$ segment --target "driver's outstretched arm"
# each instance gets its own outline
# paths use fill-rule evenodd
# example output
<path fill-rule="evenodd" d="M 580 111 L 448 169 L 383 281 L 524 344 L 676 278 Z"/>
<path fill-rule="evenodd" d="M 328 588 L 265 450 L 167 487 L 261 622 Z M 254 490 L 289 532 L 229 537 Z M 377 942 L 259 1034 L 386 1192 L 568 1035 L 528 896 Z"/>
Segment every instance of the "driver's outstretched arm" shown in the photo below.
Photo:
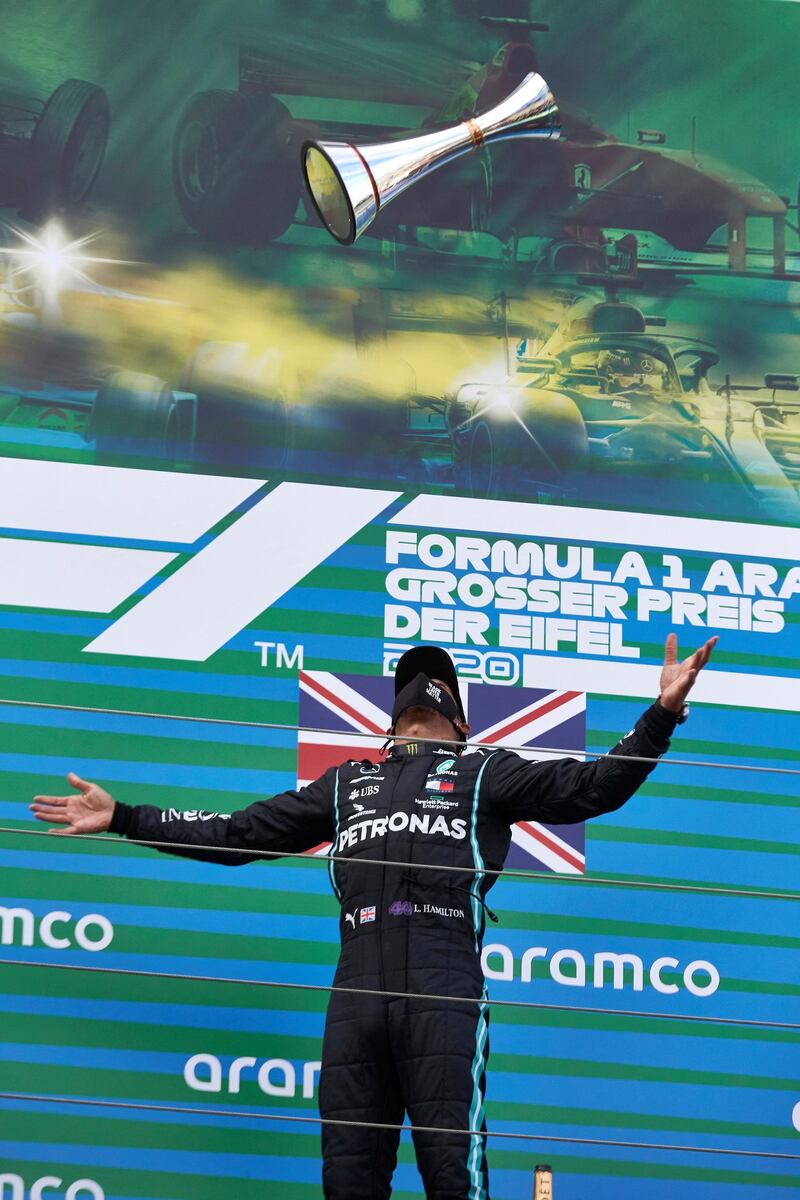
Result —
<path fill-rule="evenodd" d="M 164 852 L 232 866 L 254 861 L 259 857 L 258 850 L 298 852 L 331 840 L 334 835 L 334 802 L 337 768 L 332 768 L 315 781 L 296 791 L 289 791 L 254 803 L 229 815 L 201 810 L 161 809 L 152 805 L 129 806 L 116 800 L 97 786 L 71 774 L 69 778 L 78 791 L 70 797 L 37 796 L 31 807 L 37 819 L 67 827 L 56 832 L 75 835 L 108 831 L 133 840 L 151 844 Z"/>
<path fill-rule="evenodd" d="M 531 762 L 512 752 L 498 752 L 492 755 L 486 770 L 490 804 L 511 822 L 522 820 L 539 820 L 550 824 L 575 823 L 617 809 L 635 793 L 656 765 L 656 760 L 669 748 L 669 738 L 676 724 L 677 716 L 656 703 L 641 716 L 633 730 L 618 742 L 606 757 L 589 762 L 581 762 L 571 758 Z"/>
<path fill-rule="evenodd" d="M 489 761 L 486 772 L 490 803 L 511 821 L 537 819 L 552 824 L 577 822 L 619 808 L 643 783 L 669 745 L 669 739 L 699 673 L 709 661 L 718 639 L 715 635 L 683 660 L 679 660 L 677 638 L 672 632 L 666 639 L 664 662 L 660 678 L 660 698 L 640 718 L 631 732 L 619 741 L 605 757 L 586 764 L 569 758 L 532 763 L 511 752 L 496 752 Z"/>

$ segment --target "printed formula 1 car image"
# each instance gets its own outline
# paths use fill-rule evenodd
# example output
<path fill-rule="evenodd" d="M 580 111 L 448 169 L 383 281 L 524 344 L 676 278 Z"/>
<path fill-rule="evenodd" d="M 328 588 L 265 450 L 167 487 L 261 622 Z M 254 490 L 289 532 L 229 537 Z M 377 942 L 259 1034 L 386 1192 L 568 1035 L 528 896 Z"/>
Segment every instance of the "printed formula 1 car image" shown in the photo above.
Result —
<path fill-rule="evenodd" d="M 270 356 L 247 365 L 245 348 L 235 343 L 204 342 L 192 349 L 191 338 L 185 338 L 184 362 L 176 361 L 171 345 L 169 381 L 151 372 L 159 349 L 156 343 L 138 349 L 142 370 L 109 362 L 103 347 L 84 328 L 95 317 L 120 323 L 150 301 L 144 296 L 67 291 L 60 296 L 68 310 L 83 309 L 82 329 L 45 311 L 33 285 L 28 287 L 0 288 L 0 349 L 3 357 L 0 384 L 0 440 L 5 452 L 62 455 L 83 460 L 168 467 L 202 466 L 257 471 L 282 465 L 287 447 L 287 416 L 284 402 L 270 375 Z"/>
<path fill-rule="evenodd" d="M 393 78 L 391 63 L 347 74 L 331 69 L 316 46 L 316 65 L 298 61 L 297 47 L 286 48 L 276 39 L 268 50 L 250 45 L 240 47 L 238 89 L 201 91 L 189 98 L 177 122 L 173 144 L 173 188 L 186 222 L 207 238 L 255 245 L 282 236 L 294 222 L 317 224 L 311 203 L 304 200 L 299 165 L 300 147 L 308 138 L 368 143 L 412 134 L 385 117 L 393 107 L 416 108 L 422 130 L 448 126 L 490 109 L 539 66 L 530 32 L 548 27 L 528 20 L 487 17 L 482 22 L 511 36 L 485 65 L 451 63 L 437 84 L 427 80 L 412 87 Z M 663 131 L 641 128 L 630 145 L 601 129 L 592 120 L 561 106 L 564 137 L 558 141 L 513 140 L 465 157 L 417 185 L 377 218 L 368 233 L 380 238 L 409 236 L 408 230 L 424 227 L 491 233 L 504 242 L 531 235 L 573 245 L 570 260 L 585 262 L 598 252 L 604 229 L 648 231 L 677 249 L 699 252 L 719 228 L 726 228 L 729 267 L 745 268 L 748 219 L 765 217 L 772 226 L 774 274 L 784 274 L 787 203 L 760 180 L 696 150 L 693 126 L 690 151 L 669 149 Z M 357 122 L 331 119 L 330 111 L 342 101 L 358 101 L 363 114 Z M 313 108 L 313 118 L 292 116 L 293 97 L 302 113 Z"/>
<path fill-rule="evenodd" d="M 170 443 L 180 440 L 181 423 L 192 416 L 180 397 L 147 373 L 116 371 L 103 335 L 112 327 L 138 334 L 148 321 L 155 331 L 164 323 L 164 311 L 179 312 L 180 308 L 149 296 L 103 285 L 86 273 L 121 265 L 116 259 L 94 253 L 96 233 L 72 238 L 58 219 L 49 219 L 42 227 L 25 222 L 1 223 L 5 242 L 0 248 L 0 437 L 6 453 L 48 454 L 90 460 L 105 453 L 104 441 L 109 427 L 121 429 L 127 455 L 174 461 Z M 121 373 L 136 390 L 136 405 L 125 407 L 125 395 L 116 386 Z M 141 344 L 139 357 L 146 362 L 157 357 L 158 340 Z M 150 308 L 155 308 L 159 319 L 149 317 Z"/>
<path fill-rule="evenodd" d="M 287 319 L 284 343 L 276 344 L 267 311 L 262 322 L 249 321 L 261 340 L 213 340 L 197 335 L 208 328 L 207 315 L 180 298 L 117 288 L 98 284 L 85 273 L 93 263 L 114 264 L 114 260 L 81 256 L 86 238 L 69 241 L 56 221 L 45 226 L 8 229 L 9 246 L 0 247 L 0 439 L 5 453 L 48 453 L 85 460 L 176 469 L 204 469 L 256 475 L 285 468 L 306 476 L 342 473 L 357 478 L 418 477 L 423 459 L 409 451 L 407 411 L 414 388 L 414 372 L 396 358 L 371 354 L 361 343 L 371 341 L 374 303 L 363 303 L 350 288 L 338 304 L 337 289 L 316 289 L 307 296 L 304 317 Z M 350 336 L 341 338 L 314 330 L 309 311 L 314 303 L 329 317 L 337 304 Z M 472 305 L 477 312 L 469 332 L 483 321 L 481 305 Z M 449 439 L 440 415 L 440 438 L 446 449 Z M 279 290 L 274 304 L 284 306 L 286 293 Z M 359 349 L 352 336 L 358 328 Z M 444 401 L 434 400 L 441 414 Z"/>
<path fill-rule="evenodd" d="M 80 204 L 85 201 L 101 167 L 108 137 L 110 117 L 108 99 L 103 88 L 81 79 L 68 79 L 59 85 L 46 100 L 0 90 L 0 206 L 18 209 L 30 218 L 47 215 L 59 209 Z"/>
<path fill-rule="evenodd" d="M 476 496 L 489 497 L 507 494 L 591 498 L 621 506 L 634 500 L 649 507 L 658 495 L 683 509 L 702 511 L 703 499 L 714 495 L 714 510 L 796 521 L 800 518 L 800 401 L 777 394 L 797 391 L 796 376 L 767 375 L 763 386 L 738 386 L 729 380 L 719 389 L 709 384 L 708 373 L 720 360 L 712 344 L 699 339 L 654 331 L 665 321 L 646 317 L 634 305 L 605 302 L 587 306 L 564 322 L 535 354 L 525 339 L 518 345 L 516 369 L 504 384 L 464 383 L 448 406 L 448 421 L 453 435 L 456 485 Z"/>
<path fill-rule="evenodd" d="M 6 248 L 0 320 L 4 366 L 0 389 L 0 419 L 6 452 L 57 452 L 101 462 L 235 473 L 431 486 L 483 497 L 510 496 L 566 502 L 604 497 L 609 503 L 671 508 L 797 521 L 800 477 L 800 411 L 794 375 L 771 373 L 763 386 L 708 377 L 720 360 L 714 345 L 689 334 L 665 332 L 663 317 L 648 317 L 630 303 L 575 299 L 559 324 L 540 319 L 538 343 L 533 340 L 536 307 L 549 307 L 544 297 L 524 302 L 511 320 L 505 294 L 490 302 L 461 294 L 420 294 L 399 289 L 313 288 L 293 291 L 297 306 L 276 338 L 274 319 L 285 306 L 286 292 L 277 290 L 271 314 L 255 319 L 245 299 L 250 341 L 201 338 L 191 306 L 162 296 L 140 295 L 69 276 L 57 287 L 59 254 L 69 265 L 71 244 L 53 222 L 21 239 L 39 251 Z M 137 320 L 144 335 L 126 348 L 93 335 L 115 323 L 127 332 Z"/>

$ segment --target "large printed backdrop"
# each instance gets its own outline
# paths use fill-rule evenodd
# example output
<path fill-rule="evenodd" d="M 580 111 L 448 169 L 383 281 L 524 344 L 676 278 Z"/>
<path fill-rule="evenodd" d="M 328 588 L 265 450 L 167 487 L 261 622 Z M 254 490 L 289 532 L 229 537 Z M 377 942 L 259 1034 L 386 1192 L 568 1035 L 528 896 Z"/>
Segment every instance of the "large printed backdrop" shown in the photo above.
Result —
<path fill-rule="evenodd" d="M 0 1192 L 9 1196 L 196 1198 L 319 1195 L 318 1126 L 256 1116 L 314 1117 L 325 992 L 45 970 L 31 963 L 122 968 L 278 983 L 329 984 L 336 958 L 337 923 L 322 852 L 238 871 L 169 859 L 136 847 L 30 837 L 31 794 L 62 790 L 67 769 L 99 781 L 123 801 L 226 813 L 309 777 L 338 755 L 375 755 L 398 653 L 419 640 L 452 648 L 477 733 L 534 755 L 606 750 L 655 694 L 664 637 L 673 627 L 687 651 L 713 631 L 722 639 L 673 754 L 712 766 L 663 765 L 623 810 L 585 827 L 518 827 L 509 861 L 544 878 L 500 880 L 483 962 L 492 996 L 566 1007 L 495 1009 L 488 1095 L 492 1129 L 541 1135 L 797 1154 L 800 1131 L 800 1054 L 796 1029 L 692 1022 L 693 1016 L 798 1024 L 796 901 L 800 833 L 796 783 L 798 704 L 800 405 L 797 398 L 797 136 L 793 50 L 800 27 L 796 5 L 762 0 L 656 3 L 374 3 L 70 5 L 5 6 L 0 108 L 0 700 L 1 826 L 0 918 L 1 968 L 0 1090 L 137 1104 L 246 1110 L 243 1118 L 0 1100 Z M 545 149 L 519 142 L 452 166 L 386 209 L 372 232 L 346 251 L 307 215 L 297 169 L 301 141 L 317 134 L 371 141 L 480 112 L 534 65 L 547 77 L 564 112 L 565 142 Z M 545 1141 L 489 1143 L 495 1197 L 529 1197 L 534 1162 L 553 1161 L 559 1198 L 721 1199 L 734 1185 L 759 1198 L 794 1194 L 796 1162 Z M 394 1187 L 401 1198 L 422 1194 L 410 1144 L 404 1140 Z M 610 886 L 639 880 L 697 890 Z"/>

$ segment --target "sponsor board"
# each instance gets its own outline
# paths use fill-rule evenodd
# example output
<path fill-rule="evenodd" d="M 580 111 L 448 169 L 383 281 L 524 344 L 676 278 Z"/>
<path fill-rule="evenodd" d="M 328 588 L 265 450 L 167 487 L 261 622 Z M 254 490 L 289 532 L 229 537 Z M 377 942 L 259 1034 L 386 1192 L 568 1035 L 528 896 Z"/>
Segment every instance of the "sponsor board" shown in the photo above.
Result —
<path fill-rule="evenodd" d="M 572 1139 L 593 1119 L 601 1142 L 555 1161 L 556 1192 L 647 1197 L 795 1197 L 800 1114 L 798 1020 L 796 946 L 785 894 L 797 892 L 798 808 L 790 770 L 798 766 L 800 404 L 797 398 L 796 69 L 800 4 L 758 5 L 759 73 L 746 50 L 754 5 L 728 5 L 710 50 L 707 7 L 641 1 L 593 4 L 591 53 L 580 6 L 546 5 L 556 57 L 571 65 L 568 98 L 550 77 L 541 31 L 477 20 L 477 7 L 443 0 L 249 7 L 241 48 L 229 8 L 199 0 L 175 17 L 182 62 L 142 88 L 163 52 L 164 23 L 137 20 L 123 0 L 97 5 L 75 0 L 61 21 L 41 22 L 38 5 L 13 5 L 0 116 L 5 216 L 0 272 L 0 797 L 3 958 L 148 971 L 150 979 L 6 966 L 0 991 L 3 1090 L 47 1093 L 65 1103 L 0 1101 L 0 1200 L 87 1200 L 160 1194 L 180 1200 L 320 1191 L 316 1125 L 69 1106 L 67 1100 L 183 1099 L 192 1109 L 254 1108 L 316 1118 L 316 1063 L 284 1057 L 289 1048 L 318 1051 L 338 932 L 324 864 L 287 857 L 240 871 L 118 844 L 32 836 L 27 801 L 74 769 L 128 803 L 153 803 L 193 835 L 352 756 L 367 784 L 381 782 L 393 666 L 403 649 L 430 640 L 455 658 L 473 736 L 536 758 L 561 751 L 579 760 L 608 749 L 657 691 L 663 637 L 675 628 L 685 653 L 716 632 L 722 639 L 669 755 L 715 769 L 662 764 L 630 803 L 586 827 L 527 822 L 515 826 L 508 866 L 545 877 L 497 881 L 500 939 L 486 961 L 492 995 L 559 1005 L 526 1028 L 513 1008 L 495 1013 L 487 1089 L 491 1126 L 512 1128 L 544 1091 L 547 1136 Z M 322 114 L 376 142 L 459 120 L 506 76 L 511 57 L 543 62 L 559 103 L 582 115 L 557 152 L 559 171 L 515 169 L 539 151 L 526 141 L 441 172 L 390 205 L 377 233 L 343 252 L 297 201 L 297 170 L 240 172 L 235 143 L 258 139 L 283 162 L 283 136 Z M 380 856 L 369 792 L 346 788 L 340 827 L 356 826 L 354 855 Z M 470 846 L 431 828 L 459 817 L 446 790 L 421 784 L 413 809 L 451 850 Z M 427 920 L 400 888 L 370 902 L 401 939 Z M 531 1193 L 534 1160 L 505 1172 L 500 1154 L 491 1193 Z M 590 1006 L 700 1016 L 705 1024 L 576 1013 Z M 111 98 L 111 154 L 91 185 L 104 138 L 103 91 Z M 399 1162 L 393 1190 L 422 1194 L 413 1165 Z M 196 1030 L 211 1048 L 181 1080 Z M 339 918 L 347 940 L 360 933 L 361 905 Z M 609 105 L 608 81 L 623 79 L 624 105 Z M 238 1029 L 253 1056 L 233 1058 Z M 276 987 L 213 982 L 234 975 Z M 771 1021 L 771 1029 L 708 1022 Z"/>
<path fill-rule="evenodd" d="M 682 966 L 678 958 L 671 955 L 658 955 L 647 966 L 639 955 L 631 952 L 599 951 L 588 957 L 575 949 L 560 949 L 553 951 L 543 946 L 529 947 L 517 959 L 510 947 L 499 942 L 483 946 L 482 965 L 485 977 L 491 980 L 533 982 L 536 961 L 545 962 L 551 981 L 566 987 L 604 989 L 609 983 L 613 990 L 629 989 L 636 992 L 643 991 L 646 979 L 654 990 L 664 995 L 676 994 L 682 985 L 693 996 L 704 998 L 714 995 L 721 984 L 720 973 L 714 964 L 705 960 L 693 960 Z"/>
<path fill-rule="evenodd" d="M 107 949 L 114 937 L 114 927 L 108 918 L 100 914 L 91 913 L 75 918 L 69 911 L 53 910 L 37 918 L 29 908 L 0 906 L 0 945 L 32 946 L 38 941 L 49 949 L 66 950 L 75 947 L 91 952 L 97 952 Z"/>
<path fill-rule="evenodd" d="M 491 657 L 504 683 L 535 678 L 543 656 L 572 663 L 571 677 L 587 692 L 623 686 L 630 695 L 651 695 L 653 671 L 643 660 L 642 645 L 674 628 L 751 636 L 765 643 L 780 639 L 782 658 L 797 650 L 796 616 L 800 607 L 800 547 L 795 531 L 764 525 L 566 507 L 419 495 L 387 518 L 384 641 L 431 641 Z M 4 459 L 5 484 L 0 492 L 0 521 L 4 526 L 71 534 L 66 542 L 0 538 L 0 558 L 4 566 L 0 603 L 110 613 L 154 579 L 141 598 L 82 648 L 86 652 L 203 662 L 297 584 L 310 571 L 391 506 L 402 493 L 331 485 L 283 483 L 243 513 L 234 509 L 256 485 L 222 477 L 167 476 L 172 503 L 195 505 L 194 524 L 177 527 L 167 514 L 158 528 L 151 507 L 125 505 L 134 491 L 165 488 L 164 473 Z M 748 706 L 769 695 L 770 706 L 800 712 L 796 691 L 781 671 L 751 673 L 711 668 L 699 680 L 696 699 Z M 176 556 L 141 548 L 145 540 L 195 537 L 234 512 L 235 519 L 162 579 Z M 213 580 L 242 562 L 249 565 L 236 587 L 188 624 L 183 616 L 194 594 L 213 587 Z M 92 586 L 98 578 L 115 580 L 114 595 L 82 594 L 79 584 Z M 60 503 L 63 489 L 77 488 L 89 498 L 78 507 Z M 613 673 L 597 671 L 604 658 L 617 660 Z M 94 544 L 97 536 L 126 545 Z M 451 533 L 425 532 L 444 523 Z M 286 552 L 289 545 L 303 547 L 302 555 Z M 29 580 L 25 593 L 17 591 L 20 578 Z"/>
<path fill-rule="evenodd" d="M 193 1091 L 213 1093 L 240 1094 L 242 1083 L 256 1083 L 259 1089 L 266 1095 L 277 1097 L 290 1097 L 301 1096 L 308 1099 L 315 1096 L 321 1063 L 317 1060 L 297 1063 L 279 1057 L 262 1060 L 249 1056 L 239 1056 L 232 1059 L 226 1066 L 220 1058 L 213 1054 L 201 1052 L 193 1055 L 184 1063 L 183 1074 L 184 1082 Z"/>
<path fill-rule="evenodd" d="M 105 1200 L 105 1192 L 99 1183 L 94 1180 L 86 1178 L 77 1179 L 68 1184 L 59 1176 L 51 1175 L 42 1176 L 34 1180 L 28 1185 L 23 1177 L 12 1172 L 0 1172 L 0 1199 L 5 1200 L 43 1200 L 48 1200 L 47 1192 L 51 1192 L 58 1196 L 63 1195 L 64 1200 L 84 1200 L 89 1197 L 93 1200 Z"/>

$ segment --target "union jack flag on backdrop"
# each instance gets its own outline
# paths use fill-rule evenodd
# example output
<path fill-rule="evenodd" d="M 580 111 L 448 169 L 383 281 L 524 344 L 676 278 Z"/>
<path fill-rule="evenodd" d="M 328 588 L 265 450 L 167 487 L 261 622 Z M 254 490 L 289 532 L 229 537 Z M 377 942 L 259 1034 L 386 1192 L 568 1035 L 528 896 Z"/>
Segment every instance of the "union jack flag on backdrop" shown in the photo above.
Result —
<path fill-rule="evenodd" d="M 314 780 L 329 767 L 350 759 L 381 762 L 380 739 L 364 735 L 383 734 L 390 727 L 393 692 L 393 678 L 300 670 L 299 679 L 298 787 Z M 555 757 L 536 754 L 536 746 L 562 749 L 575 758 L 585 753 L 586 693 L 510 687 L 459 681 L 467 718 L 472 728 L 471 741 L 508 746 L 530 759 Z M 525 820 L 512 827 L 512 843 L 506 863 L 510 867 L 566 873 L 585 873 L 585 824 L 551 826 Z M 309 853 L 326 854 L 328 846 L 319 846 Z"/>

